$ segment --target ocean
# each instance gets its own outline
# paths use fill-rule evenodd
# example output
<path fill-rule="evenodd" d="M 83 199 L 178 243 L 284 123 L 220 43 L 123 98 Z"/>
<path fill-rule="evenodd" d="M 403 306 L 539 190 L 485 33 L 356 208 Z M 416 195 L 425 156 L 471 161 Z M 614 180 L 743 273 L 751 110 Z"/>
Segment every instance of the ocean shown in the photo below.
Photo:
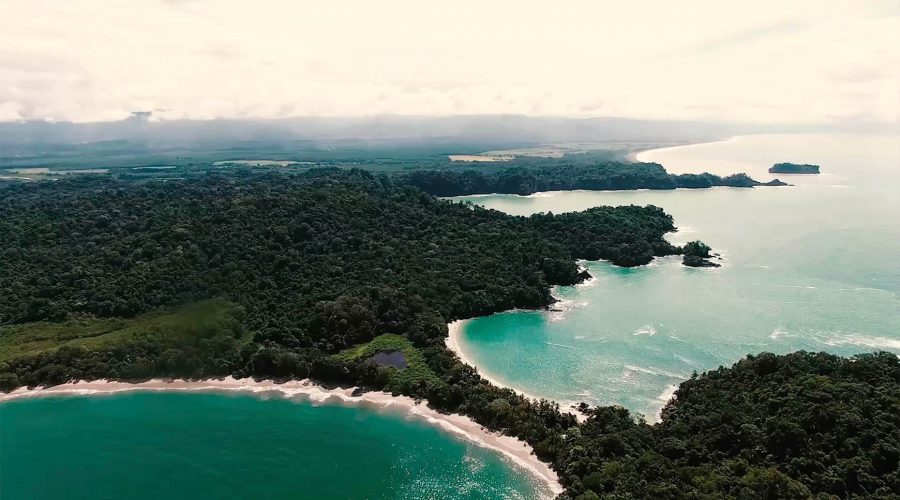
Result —
<path fill-rule="evenodd" d="M 249 395 L 169 392 L 134 392 L 99 396 L 59 396 L 17 399 L 0 404 L 0 490 L 4 499 L 95 499 L 224 498 L 407 499 L 436 498 L 472 499 L 491 498 L 533 499 L 547 496 L 546 486 L 499 454 L 460 439 L 429 424 L 396 411 L 328 404 L 314 405 L 307 401 Z"/>
<path fill-rule="evenodd" d="M 822 351 L 845 355 L 882 350 L 900 352 L 900 137 L 832 134 L 747 135 L 719 142 L 641 152 L 639 160 L 662 163 L 670 172 L 747 173 L 761 181 L 777 177 L 795 186 L 663 191 L 539 193 L 531 196 L 494 195 L 457 198 L 514 214 L 576 211 L 599 205 L 655 204 L 673 215 L 679 230 L 669 238 L 679 244 L 699 238 L 723 255 L 720 269 L 685 268 L 676 257 L 659 259 L 647 266 L 625 270 L 603 262 L 585 262 L 594 279 L 576 287 L 559 287 L 554 294 L 562 301 L 549 311 L 513 311 L 465 322 L 459 345 L 467 358 L 491 379 L 532 395 L 569 403 L 584 401 L 596 405 L 621 405 L 653 421 L 679 382 L 698 372 L 729 366 L 747 354 L 763 352 Z M 821 164 L 822 175 L 769 175 L 766 170 L 774 163 L 786 162 Z"/>

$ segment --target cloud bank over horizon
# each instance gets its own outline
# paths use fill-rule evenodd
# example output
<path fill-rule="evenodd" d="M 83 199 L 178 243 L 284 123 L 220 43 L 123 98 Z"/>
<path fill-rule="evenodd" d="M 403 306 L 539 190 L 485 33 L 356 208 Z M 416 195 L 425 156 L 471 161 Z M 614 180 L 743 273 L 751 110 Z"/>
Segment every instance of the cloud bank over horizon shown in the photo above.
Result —
<path fill-rule="evenodd" d="M 617 116 L 640 119 L 786 124 L 898 123 L 900 114 L 900 3 L 893 1 L 781 2 L 766 1 L 740 5 L 713 1 L 624 5 L 600 1 L 544 2 L 412 2 L 164 0 L 54 2 L 43 0 L 8 0 L 0 4 L 0 121 L 38 120 L 87 122 L 125 119 L 136 111 L 151 111 L 153 119 L 276 118 L 312 116 L 507 114 L 584 117 Z"/>

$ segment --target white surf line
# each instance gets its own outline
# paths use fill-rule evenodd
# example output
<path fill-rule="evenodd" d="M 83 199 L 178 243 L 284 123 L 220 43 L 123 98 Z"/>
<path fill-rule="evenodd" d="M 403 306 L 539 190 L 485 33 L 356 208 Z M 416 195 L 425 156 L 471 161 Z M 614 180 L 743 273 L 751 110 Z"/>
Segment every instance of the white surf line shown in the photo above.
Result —
<path fill-rule="evenodd" d="M 220 380 L 214 379 L 198 381 L 175 380 L 171 381 L 155 379 L 139 383 L 128 383 L 105 380 L 73 382 L 55 386 L 31 389 L 21 388 L 6 394 L 0 393 L 0 403 L 26 398 L 60 396 L 91 396 L 108 395 L 132 392 L 157 392 L 246 393 L 258 395 L 277 394 L 287 398 L 300 398 L 315 404 L 331 404 L 335 403 L 380 409 L 394 409 L 420 419 L 445 431 L 481 447 L 500 453 L 505 458 L 537 479 L 547 487 L 552 498 L 564 491 L 557 475 L 548 465 L 537 458 L 528 444 L 516 438 L 488 430 L 468 417 L 457 414 L 443 414 L 406 396 L 394 396 L 388 393 L 375 391 L 354 395 L 355 388 L 327 389 L 309 380 L 296 380 L 278 384 L 270 380 L 256 381 L 250 378 L 240 379 L 226 377 Z"/>

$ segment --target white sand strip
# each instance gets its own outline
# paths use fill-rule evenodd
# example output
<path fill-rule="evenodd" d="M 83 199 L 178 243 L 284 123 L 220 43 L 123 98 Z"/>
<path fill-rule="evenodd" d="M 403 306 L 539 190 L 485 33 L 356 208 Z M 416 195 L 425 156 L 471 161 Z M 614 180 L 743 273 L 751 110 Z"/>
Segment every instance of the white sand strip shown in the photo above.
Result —
<path fill-rule="evenodd" d="M 556 473 L 546 464 L 533 455 L 531 447 L 523 441 L 488 430 L 469 418 L 458 414 L 444 415 L 406 396 L 396 397 L 384 392 L 369 392 L 353 397 L 353 388 L 326 389 L 308 380 L 292 381 L 281 383 L 227 377 L 220 380 L 188 381 L 180 380 L 168 381 L 155 379 L 135 384 L 103 380 L 87 382 L 83 381 L 50 387 L 33 389 L 21 388 L 6 394 L 0 393 L 0 403 L 22 398 L 61 395 L 100 395 L 136 391 L 232 392 L 243 392 L 255 394 L 278 394 L 287 398 L 302 398 L 314 403 L 333 403 L 355 405 L 377 409 L 394 409 L 425 421 L 459 437 L 478 445 L 500 453 L 516 465 L 524 469 L 546 485 L 549 494 L 554 497 L 563 491 Z"/>
<path fill-rule="evenodd" d="M 493 377 L 475 364 L 462 347 L 464 343 L 461 338 L 464 325 L 471 320 L 457 320 L 448 324 L 448 329 L 449 335 L 445 342 L 446 347 L 455 353 L 462 363 L 466 364 L 475 368 L 483 379 L 498 387 L 510 389 L 533 401 L 538 401 L 543 398 L 532 395 L 520 389 L 500 381 Z M 577 403 L 573 402 L 561 402 L 557 401 L 561 407 L 561 411 L 570 413 L 574 415 L 578 422 L 583 422 L 588 419 L 584 414 L 570 409 L 569 406 Z"/>

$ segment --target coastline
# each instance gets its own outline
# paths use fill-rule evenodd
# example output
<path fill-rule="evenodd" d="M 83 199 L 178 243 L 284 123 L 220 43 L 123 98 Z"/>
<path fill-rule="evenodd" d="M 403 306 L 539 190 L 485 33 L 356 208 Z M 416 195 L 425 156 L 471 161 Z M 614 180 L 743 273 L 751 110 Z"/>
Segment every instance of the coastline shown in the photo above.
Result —
<path fill-rule="evenodd" d="M 656 152 L 666 150 L 679 149 L 730 141 L 747 134 L 741 134 L 739 135 L 729 136 L 711 140 L 706 140 L 699 142 L 689 142 L 681 144 L 647 149 L 636 151 L 629 155 L 629 159 L 633 159 L 634 162 L 641 162 L 645 163 L 650 161 L 644 155 L 650 152 Z"/>
<path fill-rule="evenodd" d="M 579 403 L 574 401 L 555 401 L 548 398 L 542 398 L 528 393 L 520 389 L 499 381 L 489 375 L 484 373 L 483 369 L 478 367 L 462 348 L 461 336 L 464 325 L 472 319 L 465 319 L 463 320 L 458 320 L 448 323 L 448 336 L 445 342 L 445 346 L 451 351 L 455 353 L 461 362 L 474 368 L 478 371 L 479 376 L 496 387 L 510 389 L 530 400 L 537 401 L 541 399 L 545 399 L 556 402 L 561 406 L 560 411 L 570 413 L 575 416 L 578 422 L 582 423 L 587 420 L 587 416 L 571 407 Z"/>
<path fill-rule="evenodd" d="M 510 389 L 533 401 L 544 399 L 558 403 L 561 407 L 561 411 L 572 413 L 580 424 L 587 420 L 587 416 L 575 409 L 579 401 L 556 401 L 549 398 L 542 398 L 529 393 L 521 389 L 500 381 L 485 372 L 483 368 L 478 367 L 471 357 L 462 349 L 462 333 L 464 325 L 476 318 L 470 318 L 453 321 L 447 324 L 448 336 L 445 342 L 445 347 L 456 354 L 461 362 L 476 369 L 482 378 L 497 387 Z M 570 286 L 579 287 L 589 287 L 597 284 L 596 278 L 592 275 L 581 282 Z M 579 272 L 588 271 L 587 261 L 582 259 L 577 262 Z M 554 304 L 572 303 L 570 301 L 557 298 L 553 293 Z M 558 286 L 553 286 L 553 292 L 557 290 Z"/>
<path fill-rule="evenodd" d="M 465 352 L 462 348 L 461 336 L 464 325 L 472 320 L 471 319 L 457 320 L 447 325 L 449 334 L 445 342 L 446 347 L 457 355 L 461 362 L 477 369 L 480 377 L 497 387 L 510 389 L 527 398 L 536 401 L 542 399 L 538 397 L 499 381 L 487 374 L 480 368 L 474 362 Z M 580 414 L 575 415 L 580 417 Z"/>
<path fill-rule="evenodd" d="M 512 390 L 529 399 L 535 401 L 542 399 L 555 402 L 559 404 L 563 412 L 567 411 L 575 416 L 579 423 L 584 423 L 588 417 L 574 408 L 579 401 L 561 401 L 547 397 L 541 398 L 533 395 L 521 389 L 502 382 L 484 372 L 483 368 L 478 366 L 463 348 L 462 334 L 464 326 L 475 318 L 470 319 L 456 320 L 448 324 L 448 336 L 445 342 L 446 348 L 455 353 L 461 362 L 475 368 L 483 379 L 495 386 Z M 659 405 L 653 414 L 649 416 L 649 423 L 659 422 L 661 418 L 661 412 L 674 395 L 680 384 L 669 384 L 657 398 Z M 592 276 L 583 282 L 572 286 L 579 287 L 588 287 L 596 284 L 596 277 Z M 660 265 L 660 259 L 666 259 L 671 256 L 657 257 L 647 266 Z M 586 261 L 579 261 L 579 270 L 587 270 Z M 570 303 L 573 301 L 557 299 L 556 304 Z"/>
<path fill-rule="evenodd" d="M 129 383 L 105 380 L 72 382 L 55 386 L 30 389 L 20 388 L 8 393 L 0 393 L 0 403 L 34 397 L 109 395 L 128 392 L 164 392 L 241 393 L 255 395 L 275 395 L 290 399 L 296 398 L 314 404 L 341 404 L 380 410 L 395 410 L 412 418 L 418 418 L 448 433 L 482 447 L 497 452 L 539 481 L 545 486 L 543 493 L 550 492 L 554 498 L 564 490 L 557 475 L 548 465 L 537 458 L 528 444 L 516 438 L 488 430 L 470 418 L 459 414 L 443 414 L 406 396 L 394 396 L 385 392 L 368 392 L 358 395 L 353 395 L 355 388 L 327 389 L 307 379 L 276 383 L 270 380 L 256 381 L 250 378 L 240 379 L 226 378 L 197 381 L 152 379 L 141 383 Z"/>

